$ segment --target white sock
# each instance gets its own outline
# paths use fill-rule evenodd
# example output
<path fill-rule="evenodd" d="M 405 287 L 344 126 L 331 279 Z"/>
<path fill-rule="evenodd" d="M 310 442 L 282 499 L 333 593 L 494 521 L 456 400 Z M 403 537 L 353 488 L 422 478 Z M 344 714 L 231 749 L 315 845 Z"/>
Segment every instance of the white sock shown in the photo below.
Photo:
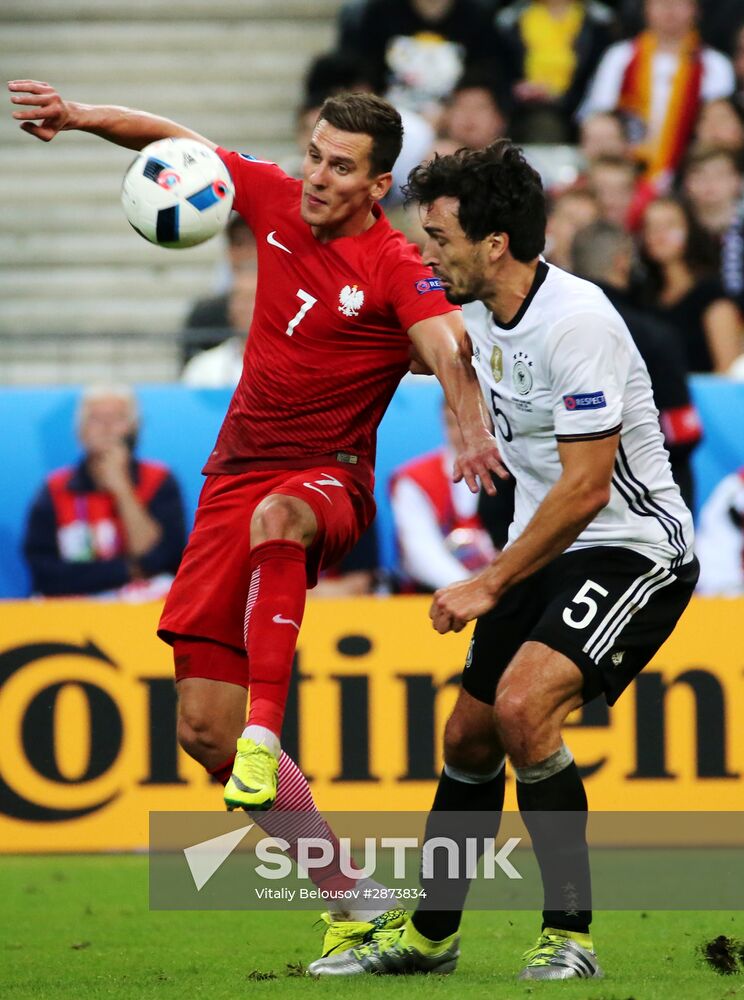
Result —
<path fill-rule="evenodd" d="M 391 896 L 385 896 L 389 889 L 369 877 L 357 882 L 355 888 L 358 892 L 357 898 L 347 901 L 352 904 L 348 909 L 336 911 L 330 910 L 333 920 L 369 922 L 389 909 L 396 907 L 396 900 Z M 365 899 L 363 894 L 365 889 L 372 890 L 372 897 Z"/>
<path fill-rule="evenodd" d="M 266 727 L 255 725 L 246 725 L 241 737 L 252 740 L 257 744 L 262 744 L 268 750 L 278 759 L 281 753 L 281 747 L 279 738 L 276 734 Z"/>

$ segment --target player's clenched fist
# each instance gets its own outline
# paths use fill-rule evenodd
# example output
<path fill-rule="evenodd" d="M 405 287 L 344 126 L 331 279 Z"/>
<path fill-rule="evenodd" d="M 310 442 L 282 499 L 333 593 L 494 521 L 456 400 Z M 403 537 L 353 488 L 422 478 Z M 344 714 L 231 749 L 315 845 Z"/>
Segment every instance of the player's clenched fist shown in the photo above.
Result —
<path fill-rule="evenodd" d="M 21 123 L 20 128 L 46 143 L 68 126 L 71 116 L 71 108 L 48 83 L 30 80 L 16 80 L 8 82 L 8 88 L 11 93 L 11 101 L 16 107 L 11 116 Z"/>
<path fill-rule="evenodd" d="M 429 614 L 434 628 L 441 634 L 461 631 L 467 623 L 490 610 L 496 602 L 496 598 L 484 579 L 483 573 L 466 581 L 452 584 L 435 592 Z"/>

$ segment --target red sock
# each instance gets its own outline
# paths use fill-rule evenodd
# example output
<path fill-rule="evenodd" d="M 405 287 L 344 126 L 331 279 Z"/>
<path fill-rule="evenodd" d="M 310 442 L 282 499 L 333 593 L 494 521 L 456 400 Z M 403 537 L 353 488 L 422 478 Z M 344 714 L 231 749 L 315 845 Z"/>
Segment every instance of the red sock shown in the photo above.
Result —
<path fill-rule="evenodd" d="M 224 786 L 229 779 L 232 773 L 235 756 L 234 754 L 222 764 L 212 769 L 207 769 L 208 773 L 212 776 L 213 781 L 218 782 Z"/>
<path fill-rule="evenodd" d="M 251 576 L 244 623 L 244 635 L 249 664 L 250 703 L 248 723 L 263 726 L 280 736 L 295 650 L 306 601 L 306 553 L 301 543 L 285 540 L 272 540 L 256 546 L 251 550 Z"/>
<path fill-rule="evenodd" d="M 282 751 L 279 763 L 279 777 L 276 803 L 269 811 L 257 814 L 255 818 L 264 831 L 272 836 L 282 838 L 289 843 L 288 855 L 297 861 L 297 841 L 301 838 L 321 838 L 329 842 L 333 849 L 333 859 L 326 867 L 309 869 L 310 878 L 317 887 L 332 891 L 352 889 L 358 881 L 342 873 L 339 868 L 340 858 L 338 840 L 317 808 L 306 778 L 292 758 Z M 350 865 L 352 869 L 356 867 L 352 861 Z"/>
<path fill-rule="evenodd" d="M 301 838 L 324 838 L 333 846 L 334 860 L 324 868 L 311 870 L 309 874 L 315 885 L 331 891 L 340 891 L 353 888 L 358 880 L 341 873 L 339 866 L 340 851 L 338 840 L 318 810 L 306 779 L 294 760 L 282 751 L 279 762 L 279 777 L 276 803 L 269 811 L 252 815 L 265 832 L 272 836 L 284 838 L 290 845 L 286 853 L 297 861 L 297 841 Z M 234 755 L 221 765 L 208 771 L 214 779 L 224 785 L 232 774 Z M 351 869 L 356 867 L 351 860 Z"/>

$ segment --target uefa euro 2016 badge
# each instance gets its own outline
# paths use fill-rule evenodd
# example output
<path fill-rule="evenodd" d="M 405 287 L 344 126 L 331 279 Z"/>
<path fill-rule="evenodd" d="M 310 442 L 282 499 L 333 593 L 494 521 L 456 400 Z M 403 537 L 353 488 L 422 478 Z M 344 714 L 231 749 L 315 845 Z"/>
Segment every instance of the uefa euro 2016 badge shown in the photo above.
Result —
<path fill-rule="evenodd" d="M 490 364 L 493 377 L 496 383 L 500 382 L 503 377 L 503 355 L 500 346 L 494 345 L 491 356 Z"/>
<path fill-rule="evenodd" d="M 339 297 L 340 303 L 338 307 L 339 311 L 344 315 L 348 317 L 357 317 L 364 302 L 364 293 L 355 284 L 351 286 L 347 284 L 342 289 Z"/>
<path fill-rule="evenodd" d="M 533 385 L 533 376 L 530 369 L 534 363 L 529 359 L 527 354 L 521 352 L 513 355 L 514 364 L 512 372 L 512 379 L 515 390 L 521 395 L 527 395 L 530 391 Z"/>

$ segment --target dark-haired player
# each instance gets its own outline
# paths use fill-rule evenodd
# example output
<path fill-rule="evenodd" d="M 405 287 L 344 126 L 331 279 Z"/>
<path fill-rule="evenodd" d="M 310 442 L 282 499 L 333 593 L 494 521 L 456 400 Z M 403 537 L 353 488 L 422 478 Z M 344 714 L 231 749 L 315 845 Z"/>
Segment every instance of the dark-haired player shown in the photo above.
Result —
<path fill-rule="evenodd" d="M 174 122 L 130 109 L 65 102 L 48 83 L 16 81 L 10 84 L 15 117 L 29 133 L 46 142 L 63 130 L 83 130 L 134 150 L 167 136 L 202 140 L 225 160 L 236 186 L 235 207 L 251 227 L 258 245 L 258 288 L 242 375 L 208 464 L 194 528 L 160 623 L 160 636 L 173 645 L 179 696 L 178 738 L 185 750 L 224 783 L 228 808 L 312 810 L 312 796 L 296 766 L 280 750 L 280 736 L 294 652 L 305 606 L 307 587 L 315 584 L 319 570 L 342 559 L 374 517 L 373 472 L 377 426 L 400 379 L 408 368 L 411 343 L 421 361 L 439 377 L 465 438 L 454 472 L 476 490 L 478 477 L 492 491 L 491 471 L 503 472 L 470 359 L 470 347 L 459 310 L 450 304 L 416 249 L 390 227 L 378 205 L 391 186 L 391 169 L 402 144 L 401 118 L 390 104 L 370 94 L 330 98 L 323 106 L 304 160 L 302 182 L 286 176 L 276 165 L 225 150 Z M 370 929 L 369 912 L 350 914 L 362 932 Z M 245 724 L 246 688 L 250 689 L 250 713 Z M 346 945 L 355 940 L 345 927 Z"/>
<path fill-rule="evenodd" d="M 458 814 L 457 837 L 483 836 L 486 816 L 488 836 L 495 835 L 504 798 L 504 762 L 508 755 L 515 771 L 518 802 L 541 869 L 545 898 L 541 936 L 524 958 L 521 979 L 563 979 L 601 976 L 590 934 L 591 904 L 584 786 L 560 732 L 568 713 L 602 693 L 612 705 L 673 630 L 693 591 L 699 570 L 692 548 L 692 519 L 672 478 L 646 369 L 622 319 L 598 287 L 544 262 L 545 208 L 540 179 L 508 139 L 484 149 L 437 158 L 412 172 L 408 190 L 424 210 L 425 260 L 432 265 L 452 302 L 473 303 L 464 309 L 480 383 L 498 429 L 504 461 L 516 479 L 515 514 L 505 551 L 477 576 L 437 591 L 430 612 L 438 632 L 460 631 L 469 620 L 477 619 L 457 702 L 445 732 L 444 767 L 427 828 L 430 837 L 447 828 L 446 812 Z M 343 954 L 311 964 L 313 975 L 453 970 L 459 954 L 458 928 L 467 885 L 443 886 L 443 877 L 426 881 L 427 896 L 409 922 Z"/>

